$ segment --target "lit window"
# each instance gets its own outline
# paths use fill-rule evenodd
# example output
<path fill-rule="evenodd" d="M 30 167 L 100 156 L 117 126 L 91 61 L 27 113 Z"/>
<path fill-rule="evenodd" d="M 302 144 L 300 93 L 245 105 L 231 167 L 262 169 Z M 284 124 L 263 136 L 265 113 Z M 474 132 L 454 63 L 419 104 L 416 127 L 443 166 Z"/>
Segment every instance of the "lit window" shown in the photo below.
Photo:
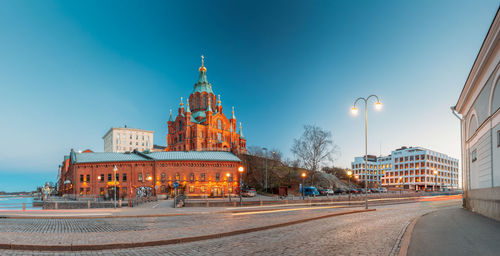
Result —
<path fill-rule="evenodd" d="M 139 173 L 138 176 L 138 181 L 141 182 L 143 181 L 143 177 L 142 173 Z"/>
<path fill-rule="evenodd" d="M 205 180 L 205 173 L 201 173 L 200 180 L 200 181 L 204 182 Z"/>

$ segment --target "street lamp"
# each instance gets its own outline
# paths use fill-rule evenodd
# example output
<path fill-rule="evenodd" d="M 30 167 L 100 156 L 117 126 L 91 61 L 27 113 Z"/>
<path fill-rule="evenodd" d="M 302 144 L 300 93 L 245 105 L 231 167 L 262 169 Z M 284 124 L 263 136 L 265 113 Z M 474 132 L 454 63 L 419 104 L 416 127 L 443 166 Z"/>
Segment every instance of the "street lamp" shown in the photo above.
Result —
<path fill-rule="evenodd" d="M 352 175 L 352 171 L 350 169 L 348 172 L 347 170 L 348 179 L 349 189 L 348 187 L 349 191 L 349 203 L 350 205 L 351 197 L 351 189 L 350 184 L 351 186 L 350 182 L 350 179 Z"/>
<path fill-rule="evenodd" d="M 437 183 L 437 179 L 438 171 L 436 170 L 434 170 L 433 173 L 435 175 L 435 179 L 433 185 L 433 191 L 435 191 L 435 188 Z"/>
<path fill-rule="evenodd" d="M 242 193 L 241 195 L 242 191 L 242 175 L 244 171 L 244 167 L 242 166 L 241 165 L 238 169 L 239 174 L 240 172 L 239 186 L 240 184 L 239 188 L 240 204 L 241 207 L 242 205 Z"/>
<path fill-rule="evenodd" d="M 363 100 L 365 104 L 365 154 L 364 161 L 365 165 L 364 170 L 366 174 L 367 172 L 367 104 L 369 99 L 373 97 L 376 98 L 377 102 L 376 101 L 375 107 L 378 111 L 382 109 L 382 104 L 379 99 L 377 95 L 371 95 L 366 98 L 361 97 L 355 100 L 353 107 L 350 111 L 355 115 L 357 114 L 358 110 L 356 106 L 356 104 L 359 100 Z M 365 173 L 365 209 L 369 209 L 368 208 L 367 192 L 368 180 Z"/>
<path fill-rule="evenodd" d="M 226 173 L 227 181 L 228 196 L 229 202 L 231 202 L 230 191 L 230 180 L 229 182 L 230 173 Z"/>
<path fill-rule="evenodd" d="M 268 177 L 267 162 L 267 149 L 265 146 L 263 149 L 265 152 L 265 190 L 267 194 L 268 182 Z"/>
<path fill-rule="evenodd" d="M 302 172 L 301 174 L 302 180 L 303 178 L 302 191 L 302 195 L 304 201 L 304 198 L 305 200 L 304 195 L 305 179 L 307 175 L 306 172 Z"/>
<path fill-rule="evenodd" d="M 116 192 L 117 188 L 116 179 L 116 175 L 118 170 L 116 165 L 115 164 L 113 169 L 114 173 L 114 207 L 116 210 Z"/>

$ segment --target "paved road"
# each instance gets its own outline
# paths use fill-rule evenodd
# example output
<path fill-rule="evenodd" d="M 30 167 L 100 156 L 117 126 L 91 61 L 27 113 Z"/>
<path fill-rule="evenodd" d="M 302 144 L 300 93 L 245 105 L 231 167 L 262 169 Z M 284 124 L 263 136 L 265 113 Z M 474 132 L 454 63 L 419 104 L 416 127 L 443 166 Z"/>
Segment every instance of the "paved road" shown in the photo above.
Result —
<path fill-rule="evenodd" d="M 60 254 L 87 255 L 257 255 L 261 254 L 272 255 L 394 255 L 397 251 L 398 242 L 407 224 L 415 217 L 425 213 L 444 208 L 460 208 L 460 200 L 448 200 L 394 205 L 377 207 L 377 211 L 333 217 L 285 227 L 217 239 L 182 244 L 129 249 L 80 252 L 64 252 Z M 178 232 L 195 233 L 199 230 L 231 230 L 238 229 L 242 225 L 261 225 L 271 222 L 289 220 L 339 211 L 334 209 L 304 210 L 274 213 L 260 213 L 241 215 L 222 215 L 207 219 L 202 216 L 183 216 L 173 217 L 160 225 L 171 225 L 169 232 L 162 233 L 160 229 L 150 229 L 146 231 L 161 239 Z M 0 255 L 53 255 L 55 252 L 41 252 L 0 250 Z M 93 237 L 103 234 L 112 237 L 130 231 L 118 232 L 92 232 L 82 233 L 84 237 Z M 150 228 L 158 225 L 156 221 L 149 223 Z M 67 233 L 59 233 L 59 237 L 69 236 Z M 140 237 L 129 237 L 129 239 L 140 239 Z M 44 233 L 37 237 L 44 237 Z"/>
<path fill-rule="evenodd" d="M 500 222 L 485 217 L 460 208 L 453 208 L 436 211 L 428 214 L 421 217 L 416 224 L 411 237 L 412 237 L 408 252 L 408 256 L 429 255 L 439 255 L 470 256 L 468 255 L 496 256 L 500 255 Z"/>

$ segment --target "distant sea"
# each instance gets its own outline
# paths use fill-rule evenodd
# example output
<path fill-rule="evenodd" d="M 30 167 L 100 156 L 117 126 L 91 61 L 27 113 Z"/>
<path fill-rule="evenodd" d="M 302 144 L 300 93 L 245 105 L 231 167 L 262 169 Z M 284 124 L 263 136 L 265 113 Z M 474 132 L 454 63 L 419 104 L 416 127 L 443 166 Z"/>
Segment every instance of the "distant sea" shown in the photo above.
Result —
<path fill-rule="evenodd" d="M 22 204 L 26 202 L 26 209 L 29 210 L 37 209 L 41 209 L 41 207 L 32 207 L 33 197 L 22 197 L 18 196 L 0 195 L 0 210 L 22 210 Z"/>

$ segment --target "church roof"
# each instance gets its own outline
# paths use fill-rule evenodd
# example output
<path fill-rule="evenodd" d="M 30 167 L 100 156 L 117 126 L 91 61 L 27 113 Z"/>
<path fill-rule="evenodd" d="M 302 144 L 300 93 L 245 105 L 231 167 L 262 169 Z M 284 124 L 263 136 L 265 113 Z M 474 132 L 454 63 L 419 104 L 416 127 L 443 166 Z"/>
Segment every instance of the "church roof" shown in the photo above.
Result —
<path fill-rule="evenodd" d="M 72 160 L 73 163 L 88 163 L 111 162 L 138 161 L 164 160 L 167 161 L 189 160 L 196 161 L 229 161 L 240 162 L 241 160 L 236 156 L 230 152 L 212 151 L 171 151 L 169 152 L 162 152 L 140 153 L 133 152 L 129 153 L 102 152 L 92 153 L 80 153 L 72 152 L 73 155 Z"/>

